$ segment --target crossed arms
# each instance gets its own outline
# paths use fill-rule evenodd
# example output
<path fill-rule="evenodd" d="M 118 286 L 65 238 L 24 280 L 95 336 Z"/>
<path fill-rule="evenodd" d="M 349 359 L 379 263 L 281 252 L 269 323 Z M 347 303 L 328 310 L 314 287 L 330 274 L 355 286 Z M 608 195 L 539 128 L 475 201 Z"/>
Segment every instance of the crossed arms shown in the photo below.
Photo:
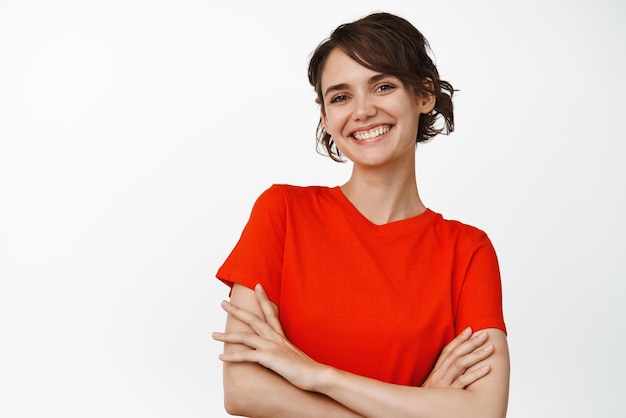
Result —
<path fill-rule="evenodd" d="M 466 330 L 445 347 L 433 370 L 422 387 L 401 386 L 378 381 L 346 372 L 315 362 L 286 339 L 277 316 L 278 308 L 267 297 L 259 285 L 254 291 L 243 286 L 234 284 L 230 301 L 222 304 L 228 314 L 225 333 L 214 333 L 215 340 L 224 342 L 224 354 L 220 356 L 224 363 L 224 400 L 226 409 L 230 414 L 257 417 L 395 417 L 464 417 L 505 418 L 508 398 L 509 360 L 506 336 L 502 330 L 488 329 L 476 333 Z"/>

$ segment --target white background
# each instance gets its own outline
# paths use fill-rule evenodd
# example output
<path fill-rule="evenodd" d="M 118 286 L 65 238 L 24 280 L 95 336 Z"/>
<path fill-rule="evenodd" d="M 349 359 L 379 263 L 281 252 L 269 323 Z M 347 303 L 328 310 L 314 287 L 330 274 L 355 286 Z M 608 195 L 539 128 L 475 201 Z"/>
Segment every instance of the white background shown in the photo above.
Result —
<path fill-rule="evenodd" d="M 256 196 L 272 183 L 338 185 L 347 179 L 349 166 L 336 164 L 314 152 L 314 132 L 319 113 L 305 75 L 309 53 L 337 25 L 383 8 L 411 20 L 430 40 L 442 76 L 460 90 L 456 100 L 457 132 L 418 147 L 419 184 L 423 199 L 431 209 L 487 230 L 500 256 L 512 365 L 509 417 L 610 417 L 623 415 L 626 291 L 624 197 L 626 186 L 624 127 L 626 6 L 618 1 L 330 1 L 289 2 L 265 1 L 2 1 L 0 5 L 0 417 L 222 417 L 220 345 L 210 340 L 210 332 L 222 329 L 225 316 L 218 305 L 228 292 L 213 276 L 239 236 Z"/>

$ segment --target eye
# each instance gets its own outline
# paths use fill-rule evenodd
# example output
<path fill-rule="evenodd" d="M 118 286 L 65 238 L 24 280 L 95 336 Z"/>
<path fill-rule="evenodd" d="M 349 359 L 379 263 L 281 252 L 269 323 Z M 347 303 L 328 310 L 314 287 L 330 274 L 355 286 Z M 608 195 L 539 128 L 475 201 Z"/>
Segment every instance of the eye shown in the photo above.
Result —
<path fill-rule="evenodd" d="M 330 100 L 330 103 L 338 103 L 347 100 L 348 96 L 344 94 L 340 94 L 335 96 Z"/>
<path fill-rule="evenodd" d="M 396 86 L 390 83 L 384 83 L 377 86 L 376 91 L 382 92 L 385 93 L 393 90 L 397 87 Z"/>

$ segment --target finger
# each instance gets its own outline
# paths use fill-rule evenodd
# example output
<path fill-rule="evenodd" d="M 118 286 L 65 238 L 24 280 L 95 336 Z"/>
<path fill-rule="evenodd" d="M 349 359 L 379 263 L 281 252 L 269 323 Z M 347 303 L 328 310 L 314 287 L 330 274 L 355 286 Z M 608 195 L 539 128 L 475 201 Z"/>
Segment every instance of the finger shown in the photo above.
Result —
<path fill-rule="evenodd" d="M 468 365 L 465 372 L 472 371 L 484 365 L 483 361 L 489 358 L 495 351 L 495 350 L 492 344 L 485 344 L 485 345 L 475 350 L 474 352 L 467 356 L 466 362 Z"/>
<path fill-rule="evenodd" d="M 493 347 L 490 343 L 485 345 L 486 335 L 467 342 L 461 347 L 451 356 L 447 359 L 445 365 L 441 367 L 453 379 L 460 375 L 464 374 L 468 369 L 476 365 L 481 361 L 490 356 L 493 352 Z M 482 343 L 483 344 L 475 348 L 474 347 Z"/>
<path fill-rule="evenodd" d="M 266 323 L 264 319 L 249 311 L 241 308 L 227 301 L 222 301 L 221 306 L 226 312 L 251 327 L 256 334 L 266 337 L 275 336 L 276 334 L 274 330 Z"/>
<path fill-rule="evenodd" d="M 475 369 L 478 364 L 482 361 L 486 359 L 494 353 L 494 349 L 492 344 L 487 344 L 472 352 L 457 359 L 453 368 L 459 370 L 459 374 L 465 373 L 471 369 Z"/>
<path fill-rule="evenodd" d="M 257 350 L 244 350 L 231 353 L 223 353 L 219 355 L 219 360 L 226 362 L 250 362 L 261 363 L 263 356 L 261 352 Z"/>
<path fill-rule="evenodd" d="M 453 349 L 460 345 L 464 342 L 471 338 L 473 334 L 473 331 L 471 327 L 468 327 L 465 329 L 456 336 L 448 345 L 452 349 Z"/>
<path fill-rule="evenodd" d="M 463 389 L 485 376 L 489 373 L 490 369 L 490 365 L 486 365 L 475 370 L 468 371 L 462 375 L 454 382 L 452 386 L 454 387 Z"/>
<path fill-rule="evenodd" d="M 486 342 L 488 338 L 488 334 L 484 330 L 473 334 L 469 339 L 458 346 L 455 350 L 455 354 L 459 356 L 465 355 L 475 350 L 481 346 Z"/>
<path fill-rule="evenodd" d="M 467 328 L 454 338 L 451 342 L 446 345 L 442 351 L 442 355 L 445 357 L 448 353 L 452 352 L 457 349 L 460 345 L 468 340 L 472 335 L 472 331 L 471 327 L 467 327 Z"/>
<path fill-rule="evenodd" d="M 472 331 L 471 327 L 467 327 L 450 342 L 444 347 L 435 364 L 431 373 L 425 383 L 425 387 L 443 385 L 448 386 L 464 371 L 458 370 L 452 372 L 449 370 L 454 360 L 458 358 L 459 354 L 455 354 L 460 346 L 472 337 Z"/>
<path fill-rule="evenodd" d="M 494 348 L 490 345 L 485 345 L 488 337 L 486 332 L 482 331 L 471 336 L 468 340 L 463 342 L 453 350 L 444 355 L 439 358 L 434 377 L 436 381 L 442 384 L 453 384 L 458 378 L 480 362 L 491 355 Z"/>
<path fill-rule="evenodd" d="M 468 337 L 467 333 L 465 334 L 462 333 L 444 348 L 436 366 L 439 368 L 446 370 L 450 368 L 456 364 L 458 366 L 458 361 L 464 356 L 474 351 L 486 341 L 487 336 L 486 332 L 482 331 Z M 460 374 L 464 372 L 464 369 L 455 368 L 454 371 L 455 375 L 452 377 L 456 377 L 456 373 Z"/>
<path fill-rule="evenodd" d="M 219 355 L 219 359 L 224 362 L 253 362 L 281 374 L 281 368 L 280 361 L 271 351 L 251 350 L 244 350 L 230 353 L 223 353 Z"/>
<path fill-rule="evenodd" d="M 282 326 L 270 301 L 266 293 L 261 284 L 257 284 L 255 287 L 255 292 L 263 313 L 266 321 L 276 332 L 282 336 L 284 336 Z"/>
<path fill-rule="evenodd" d="M 215 332 L 211 335 L 213 339 L 226 343 L 238 344 L 242 344 L 247 346 L 255 350 L 266 350 L 272 348 L 274 345 L 269 341 L 257 335 L 250 333 L 231 333 L 229 332 L 225 333 Z"/>

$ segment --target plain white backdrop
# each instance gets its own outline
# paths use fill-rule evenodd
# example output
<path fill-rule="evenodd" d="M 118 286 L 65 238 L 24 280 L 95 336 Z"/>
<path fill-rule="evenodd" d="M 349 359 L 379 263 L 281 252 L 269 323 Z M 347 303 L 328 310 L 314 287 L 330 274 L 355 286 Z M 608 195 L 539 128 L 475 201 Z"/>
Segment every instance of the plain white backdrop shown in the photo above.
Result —
<path fill-rule="evenodd" d="M 8 418 L 45 417 L 223 417 L 220 345 L 210 340 L 211 331 L 223 329 L 225 315 L 218 306 L 228 291 L 213 275 L 237 240 L 257 195 L 272 183 L 338 185 L 346 181 L 350 166 L 335 163 L 315 153 L 314 132 L 319 113 L 305 75 L 309 53 L 335 26 L 380 9 L 399 14 L 414 23 L 431 42 L 441 74 L 456 87 L 456 132 L 418 147 L 418 180 L 422 196 L 429 208 L 484 229 L 492 239 L 500 257 L 512 366 L 509 417 L 615 417 L 623 415 L 626 331 L 625 202 L 626 179 L 624 133 L 626 6 L 618 1 L 340 1 L 289 2 L 269 1 L 3 1 L 0 5 L 0 416 Z"/>

